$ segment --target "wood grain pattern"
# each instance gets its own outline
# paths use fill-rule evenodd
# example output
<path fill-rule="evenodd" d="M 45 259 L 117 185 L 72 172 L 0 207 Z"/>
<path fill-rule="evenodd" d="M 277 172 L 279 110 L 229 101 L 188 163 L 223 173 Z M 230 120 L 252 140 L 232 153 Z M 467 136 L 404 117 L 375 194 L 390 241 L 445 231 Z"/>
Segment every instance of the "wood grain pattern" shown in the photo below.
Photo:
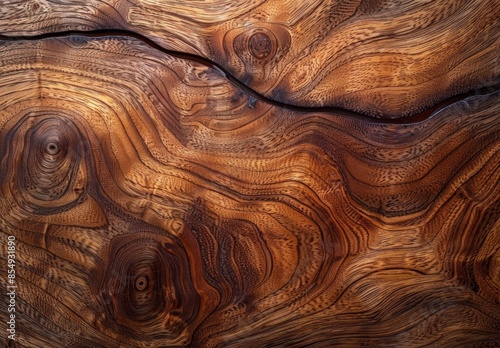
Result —
<path fill-rule="evenodd" d="M 500 338 L 500 184 L 499 92 L 474 96 L 451 105 L 418 124 L 391 124 L 330 113 L 302 113 L 273 106 L 237 89 L 219 70 L 196 62 L 167 55 L 134 38 L 69 36 L 28 41 L 1 42 L 0 49 L 0 238 L 4 246 L 8 235 L 17 237 L 18 345 L 22 347 L 317 347 L 346 346 L 422 347 L 495 346 Z M 267 42 L 257 35 L 254 47 L 265 55 Z M 0 315 L 5 323 L 7 297 L 1 296 Z"/>
<path fill-rule="evenodd" d="M 496 85 L 500 80 L 500 33 L 499 29 L 500 5 L 499 0 L 487 1 L 446 0 L 430 1 L 392 0 L 309 0 L 305 1 L 285 0 L 268 0 L 170 1 L 166 4 L 157 0 L 93 0 L 82 2 L 73 2 L 57 0 L 5 0 L 0 11 L 0 33 L 10 36 L 31 35 L 72 30 L 123 29 L 145 35 L 168 49 L 195 54 L 215 62 L 262 95 L 281 102 L 305 106 L 334 106 L 381 118 L 399 118 L 416 114 L 450 97 L 486 86 Z"/>

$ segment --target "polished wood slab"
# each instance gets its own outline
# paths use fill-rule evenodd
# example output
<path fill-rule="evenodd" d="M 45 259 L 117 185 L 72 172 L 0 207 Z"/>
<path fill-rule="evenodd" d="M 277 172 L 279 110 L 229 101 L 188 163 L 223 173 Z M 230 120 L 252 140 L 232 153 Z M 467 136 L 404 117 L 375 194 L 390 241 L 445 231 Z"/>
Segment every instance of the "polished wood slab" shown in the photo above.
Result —
<path fill-rule="evenodd" d="M 498 31 L 493 8 L 483 2 L 437 1 L 428 3 L 380 1 L 348 2 L 234 2 L 209 6 L 203 2 L 172 1 L 169 6 L 151 0 L 73 5 L 44 1 L 6 2 L 0 22 L 0 243 L 5 251 L 8 236 L 16 237 L 16 346 L 23 347 L 454 347 L 495 347 L 500 341 L 500 93 L 498 89 Z M 451 47 L 435 44 L 436 66 L 422 62 L 419 39 L 430 43 L 438 31 Z M 437 103 L 453 95 L 457 98 L 416 121 L 405 117 L 433 104 L 422 103 L 431 95 Z M 395 96 L 411 89 L 415 99 L 380 103 L 376 93 Z M 342 68 L 354 76 L 360 92 L 347 93 Z M 7 296 L 1 296 L 0 321 L 8 321 Z M 300 69 L 311 69 L 311 74 L 289 84 Z M 312 108 L 324 104 L 343 107 L 329 110 Z M 2 251 L 0 257 L 3 272 L 8 260 Z M 340 35 L 353 41 L 339 47 Z M 34 11 L 26 20 L 18 9 Z M 395 58 L 394 69 L 381 69 Z M 13 344 L 1 334 L 0 345 Z M 2 289 L 7 289 L 7 277 L 1 276 Z M 289 108 L 287 104 L 305 105 L 309 108 Z M 459 27 L 463 35 L 448 36 Z"/>
<path fill-rule="evenodd" d="M 499 0 L 487 1 L 441 0 L 437 1 L 325 0 L 253 0 L 191 1 L 181 0 L 164 2 L 157 0 L 93 0 L 82 2 L 68 2 L 57 0 L 4 0 L 0 20 L 0 33 L 10 36 L 29 35 L 76 30 L 122 29 L 141 34 L 174 51 L 191 53 L 207 58 L 221 66 L 246 85 L 269 98 L 294 105 L 311 106 L 336 106 L 380 118 L 399 118 L 414 115 L 452 96 L 498 82 L 500 71 L 500 33 L 498 29 L 500 10 Z"/>

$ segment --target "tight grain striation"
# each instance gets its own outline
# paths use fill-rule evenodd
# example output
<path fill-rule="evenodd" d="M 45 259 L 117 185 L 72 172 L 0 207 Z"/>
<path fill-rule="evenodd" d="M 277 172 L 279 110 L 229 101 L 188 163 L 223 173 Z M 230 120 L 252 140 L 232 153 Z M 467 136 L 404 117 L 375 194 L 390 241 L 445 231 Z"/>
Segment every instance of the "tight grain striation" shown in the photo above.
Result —
<path fill-rule="evenodd" d="M 0 240 L 4 246 L 8 235 L 15 235 L 17 246 L 18 328 L 19 346 L 86 347 L 257 347 L 356 346 L 419 347 L 494 346 L 499 340 L 500 308 L 499 304 L 500 186 L 499 92 L 475 96 L 448 106 L 421 123 L 407 124 L 372 123 L 329 113 L 301 113 L 268 104 L 240 91 L 218 70 L 199 63 L 166 55 L 133 38 L 70 36 L 66 38 L 2 42 L 0 51 Z M 254 50 L 265 59 L 272 51 L 262 32 L 249 39 Z M 2 322 L 7 318 L 5 295 L 0 308 Z"/>
<path fill-rule="evenodd" d="M 312 107 L 329 106 L 338 107 L 379 118 L 393 119 L 415 115 L 450 97 L 498 84 L 500 80 L 500 31 L 498 27 L 500 7 L 489 1 L 444 0 L 438 1 L 382 0 L 311 0 L 307 1 L 279 0 L 169 1 L 167 5 L 157 0 L 93 0 L 82 3 L 56 0 L 3 1 L 0 11 L 0 34 L 7 36 L 35 35 L 73 30 L 124 29 L 147 36 L 167 49 L 199 55 L 217 63 L 240 81 L 266 97 L 289 104 Z"/>

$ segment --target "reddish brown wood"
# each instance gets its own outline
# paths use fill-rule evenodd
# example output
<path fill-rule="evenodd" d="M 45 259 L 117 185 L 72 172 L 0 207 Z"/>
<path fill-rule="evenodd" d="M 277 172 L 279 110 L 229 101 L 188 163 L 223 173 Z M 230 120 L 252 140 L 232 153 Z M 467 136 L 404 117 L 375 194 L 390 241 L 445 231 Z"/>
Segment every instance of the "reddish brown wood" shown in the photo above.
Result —
<path fill-rule="evenodd" d="M 497 84 L 500 73 L 500 32 L 497 27 L 500 10 L 497 1 L 441 0 L 437 1 L 355 0 L 264 0 L 170 1 L 166 4 L 158 0 L 91 0 L 83 2 L 62 2 L 58 0 L 4 0 L 0 20 L 0 34 L 11 36 L 28 35 L 75 30 L 122 29 L 141 34 L 171 50 L 199 55 L 217 63 L 238 79 L 261 94 L 284 103 L 306 106 L 335 106 L 381 118 L 399 118 L 414 115 L 450 97 L 476 89 Z M 258 49 L 256 44 L 265 45 Z"/>
<path fill-rule="evenodd" d="M 74 5 L 44 1 L 6 2 L 0 21 L 0 177 L 1 289 L 8 290 L 8 237 L 16 237 L 16 346 L 25 347 L 455 347 L 494 347 L 500 343 L 500 161 L 498 68 L 494 48 L 499 43 L 493 8 L 482 2 L 438 1 L 426 3 L 381 1 L 343 2 L 247 2 L 229 7 L 172 1 L 169 7 L 152 0 Z M 357 77 L 359 89 L 343 111 L 298 110 L 279 105 L 245 89 L 204 58 L 212 59 L 258 92 L 285 102 L 312 105 L 337 102 L 346 96 L 342 68 Z M 419 120 L 380 121 L 354 111 L 378 110 L 401 117 L 403 105 L 408 115 L 426 106 L 426 85 L 435 101 L 470 90 Z M 422 47 L 414 44 L 425 37 L 444 36 L 461 26 L 465 32 L 440 45 L 437 61 L 407 60 Z M 416 98 L 399 104 L 380 104 L 372 88 L 385 73 L 392 81 L 378 91 L 400 94 L 412 87 Z M 130 32 L 66 33 L 62 30 L 131 29 L 165 46 L 159 46 Z M 270 86 L 286 86 L 301 68 L 313 73 L 292 83 L 301 94 L 283 88 L 278 96 Z M 9 321 L 9 296 L 1 295 L 0 322 Z M 336 55 L 341 36 L 353 41 L 342 48 L 340 61 Z M 28 21 L 15 10 L 21 7 L 34 12 Z M 13 346 L 4 328 L 0 345 Z M 488 33 L 488 40 L 475 42 L 476 33 Z M 399 44 L 414 53 L 394 54 Z M 481 14 L 484 21 L 463 22 Z M 398 26 L 411 26 L 408 32 L 395 31 Z M 19 37 L 46 32 L 48 37 Z"/>

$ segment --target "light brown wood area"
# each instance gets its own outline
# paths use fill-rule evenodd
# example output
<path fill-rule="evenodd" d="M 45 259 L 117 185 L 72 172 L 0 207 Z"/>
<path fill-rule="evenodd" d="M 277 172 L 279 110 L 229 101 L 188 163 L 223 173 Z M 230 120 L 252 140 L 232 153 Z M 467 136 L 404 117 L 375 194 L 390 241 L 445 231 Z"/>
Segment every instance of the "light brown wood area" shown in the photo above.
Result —
<path fill-rule="evenodd" d="M 254 2 L 152 1 L 89 2 L 77 5 L 59 1 L 8 1 L 0 10 L 0 282 L 1 347 L 196 347 L 496 347 L 500 342 L 500 113 L 497 8 L 484 2 L 434 1 Z M 7 239 L 15 237 L 15 341 L 8 338 L 9 305 Z M 358 89 L 352 94 L 341 70 L 352 77 Z M 293 81 L 301 69 L 311 69 L 310 74 Z M 337 109 L 318 109 L 314 105 L 341 106 Z M 410 100 L 399 98 L 409 91 L 416 97 Z M 379 120 L 374 116 L 394 117 L 398 120 Z M 388 96 L 382 104 L 376 93 Z M 289 104 L 309 106 L 290 109 Z"/>
<path fill-rule="evenodd" d="M 311 106 L 334 106 L 356 111 L 373 117 L 396 118 L 414 115 L 448 98 L 483 86 L 497 84 L 500 71 L 500 32 L 499 28 L 500 4 L 499 0 L 449 0 L 427 1 L 399 0 L 260 0 L 174 1 L 144 0 L 94 0 L 84 1 L 38 0 L 4 0 L 0 14 L 0 33 L 10 36 L 29 35 L 74 30 L 89 31 L 99 29 L 123 29 L 144 35 L 171 50 L 191 53 L 207 58 L 223 67 L 242 82 L 269 98 L 294 105 Z"/>

